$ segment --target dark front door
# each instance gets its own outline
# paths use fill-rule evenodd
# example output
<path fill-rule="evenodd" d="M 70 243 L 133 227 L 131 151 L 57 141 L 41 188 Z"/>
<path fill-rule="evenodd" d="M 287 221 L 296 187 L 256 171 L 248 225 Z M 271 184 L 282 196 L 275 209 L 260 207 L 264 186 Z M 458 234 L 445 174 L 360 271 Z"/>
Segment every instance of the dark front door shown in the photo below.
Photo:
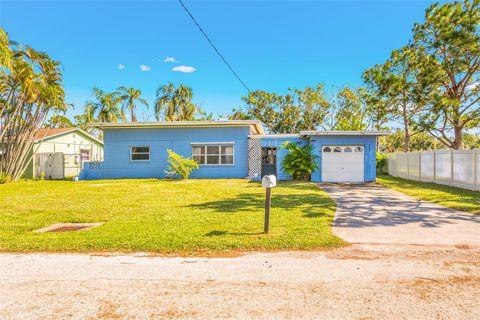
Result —
<path fill-rule="evenodd" d="M 276 158 L 277 149 L 274 147 L 262 147 L 262 165 L 261 176 L 268 175 L 277 175 L 276 164 L 277 156 Z"/>

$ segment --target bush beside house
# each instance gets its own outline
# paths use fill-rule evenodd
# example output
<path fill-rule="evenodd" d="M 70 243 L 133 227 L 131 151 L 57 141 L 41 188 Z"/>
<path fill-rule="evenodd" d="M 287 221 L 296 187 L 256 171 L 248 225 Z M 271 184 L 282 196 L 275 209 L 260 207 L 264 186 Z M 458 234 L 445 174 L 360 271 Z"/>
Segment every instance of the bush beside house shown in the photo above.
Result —
<path fill-rule="evenodd" d="M 306 144 L 305 146 L 301 146 L 296 143 L 292 142 L 288 142 L 281 147 L 288 150 L 289 152 L 282 160 L 281 164 L 284 171 L 291 175 L 293 179 L 298 180 L 310 180 L 310 177 L 314 170 L 319 167 L 316 161 L 318 157 L 312 153 L 313 146 L 310 144 Z"/>
<path fill-rule="evenodd" d="M 168 166 L 165 172 L 166 175 L 172 178 L 179 177 L 183 179 L 188 179 L 188 178 L 194 170 L 199 168 L 198 164 L 195 160 L 188 158 L 183 157 L 169 149 L 167 149 L 168 155 Z"/>

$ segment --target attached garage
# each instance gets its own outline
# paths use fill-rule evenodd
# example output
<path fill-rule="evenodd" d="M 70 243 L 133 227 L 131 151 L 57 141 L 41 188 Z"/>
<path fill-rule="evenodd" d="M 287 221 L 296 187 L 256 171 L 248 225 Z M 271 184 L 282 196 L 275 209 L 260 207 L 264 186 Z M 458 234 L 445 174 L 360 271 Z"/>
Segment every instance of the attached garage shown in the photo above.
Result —
<path fill-rule="evenodd" d="M 311 176 L 311 180 L 315 182 L 368 182 L 375 181 L 376 177 L 376 146 L 378 137 L 387 134 L 387 132 L 375 131 L 303 131 L 300 136 L 308 139 L 310 143 L 314 145 L 314 152 L 317 156 L 318 168 Z"/>
<path fill-rule="evenodd" d="M 364 158 L 364 146 L 324 146 L 322 152 L 322 182 L 364 182 L 364 171 L 365 167 Z"/>

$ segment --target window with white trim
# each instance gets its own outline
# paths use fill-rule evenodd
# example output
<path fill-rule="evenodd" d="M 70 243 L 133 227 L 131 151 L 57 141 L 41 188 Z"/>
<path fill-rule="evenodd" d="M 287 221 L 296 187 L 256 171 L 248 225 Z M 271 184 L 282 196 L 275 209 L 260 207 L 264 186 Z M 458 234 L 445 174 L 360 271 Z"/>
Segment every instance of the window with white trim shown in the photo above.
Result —
<path fill-rule="evenodd" d="M 150 147 L 148 146 L 134 146 L 130 147 L 130 160 L 133 161 L 149 161 L 150 159 Z"/>
<path fill-rule="evenodd" d="M 210 144 L 202 145 L 196 144 L 192 146 L 192 158 L 198 163 L 202 165 L 230 165 L 234 164 L 234 144 Z"/>

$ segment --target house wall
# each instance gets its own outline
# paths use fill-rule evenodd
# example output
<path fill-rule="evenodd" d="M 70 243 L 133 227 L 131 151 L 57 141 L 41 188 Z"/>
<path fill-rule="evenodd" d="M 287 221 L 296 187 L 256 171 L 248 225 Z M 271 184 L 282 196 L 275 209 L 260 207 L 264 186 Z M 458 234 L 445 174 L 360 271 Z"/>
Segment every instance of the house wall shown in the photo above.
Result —
<path fill-rule="evenodd" d="M 87 163 L 80 178 L 87 179 L 118 178 L 161 178 L 166 177 L 165 173 L 168 163 L 167 148 L 185 157 L 192 157 L 192 143 L 226 143 L 230 142 L 234 144 L 234 165 L 202 165 L 192 173 L 191 178 L 246 178 L 248 174 L 248 155 L 247 142 L 250 129 L 247 125 L 239 127 L 220 127 L 198 128 L 187 127 L 167 128 L 144 128 L 104 129 L 104 162 L 94 169 Z M 130 150 L 131 146 L 150 146 L 150 161 L 130 161 Z"/>
<path fill-rule="evenodd" d="M 290 180 L 293 178 L 282 169 L 281 163 L 286 154 L 288 154 L 288 151 L 282 147 L 283 144 L 289 142 L 294 142 L 302 145 L 306 143 L 306 140 L 299 137 L 270 137 L 266 138 L 261 138 L 261 147 L 277 147 L 277 159 L 276 163 L 277 171 L 277 180 Z"/>
<path fill-rule="evenodd" d="M 309 139 L 314 146 L 313 151 L 318 157 L 318 162 L 319 168 L 312 175 L 312 181 L 317 182 L 321 182 L 322 178 L 321 172 L 322 156 L 322 147 L 329 145 L 360 145 L 364 146 L 364 177 L 366 182 L 375 181 L 376 177 L 376 136 L 313 136 Z"/>
<path fill-rule="evenodd" d="M 90 150 L 90 159 L 99 161 L 103 159 L 103 147 L 101 144 L 87 136 L 77 131 L 71 132 L 49 138 L 45 138 L 43 142 L 34 144 L 32 153 L 51 153 L 60 152 L 64 154 L 64 177 L 78 176 L 81 170 L 80 155 L 80 150 Z M 36 170 L 33 156 L 30 156 L 30 160 L 23 177 L 28 178 L 38 178 L 36 175 Z"/>

